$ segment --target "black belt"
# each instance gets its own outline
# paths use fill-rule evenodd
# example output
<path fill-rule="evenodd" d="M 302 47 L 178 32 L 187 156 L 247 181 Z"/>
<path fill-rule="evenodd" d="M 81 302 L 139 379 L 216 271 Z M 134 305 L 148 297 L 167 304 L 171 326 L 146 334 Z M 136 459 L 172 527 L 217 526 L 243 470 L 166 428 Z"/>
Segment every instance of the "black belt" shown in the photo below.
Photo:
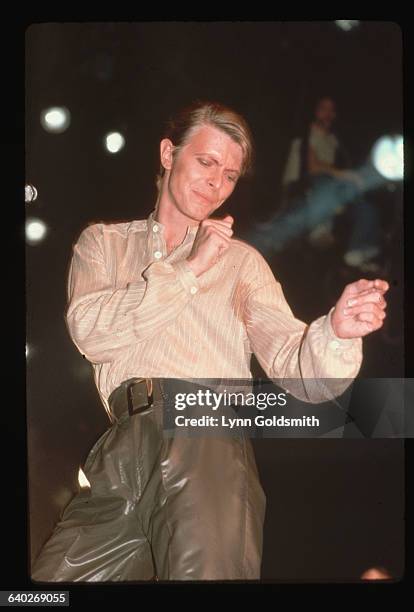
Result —
<path fill-rule="evenodd" d="M 127 413 L 130 417 L 143 412 L 149 409 L 155 401 L 163 401 L 167 410 L 173 410 L 173 401 L 174 395 L 178 392 L 194 392 L 201 388 L 210 388 L 187 380 L 175 379 L 140 378 L 133 378 L 125 381 L 112 392 L 108 400 L 113 415 L 118 419 L 123 415 Z M 238 406 L 229 406 L 233 411 L 238 412 Z M 161 386 L 161 380 L 163 380 L 163 386 Z"/>
<path fill-rule="evenodd" d="M 112 392 L 108 400 L 111 410 L 115 417 L 119 418 L 127 412 L 130 417 L 136 414 L 143 412 L 152 406 L 155 401 L 162 400 L 163 397 L 160 383 L 158 379 L 144 378 L 133 378 L 125 381 Z"/>

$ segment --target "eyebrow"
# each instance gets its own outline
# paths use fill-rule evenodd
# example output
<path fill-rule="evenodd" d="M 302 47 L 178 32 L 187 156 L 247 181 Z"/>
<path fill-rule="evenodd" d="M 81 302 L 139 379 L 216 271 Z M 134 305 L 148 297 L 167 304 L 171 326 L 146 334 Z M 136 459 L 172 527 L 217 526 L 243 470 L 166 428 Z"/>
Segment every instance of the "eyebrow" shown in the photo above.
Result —
<path fill-rule="evenodd" d="M 214 155 L 214 154 L 203 152 L 195 153 L 195 155 L 199 156 L 197 155 L 207 156 L 212 159 L 212 160 L 216 165 L 220 166 L 220 164 Z M 233 172 L 240 176 L 240 170 L 227 168 L 225 170 L 229 172 Z"/>

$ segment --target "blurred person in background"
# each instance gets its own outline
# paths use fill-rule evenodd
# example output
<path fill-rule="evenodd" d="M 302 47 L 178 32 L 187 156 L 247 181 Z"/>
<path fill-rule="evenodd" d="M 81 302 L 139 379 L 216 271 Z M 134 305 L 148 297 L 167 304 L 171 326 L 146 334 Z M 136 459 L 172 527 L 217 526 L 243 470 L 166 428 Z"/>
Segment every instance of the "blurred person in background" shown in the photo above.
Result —
<path fill-rule="evenodd" d="M 352 217 L 352 228 L 344 258 L 345 263 L 365 271 L 378 271 L 377 265 L 372 261 L 380 252 L 380 235 L 379 212 L 375 205 L 362 196 L 369 187 L 369 183 L 365 182 L 363 172 L 351 170 L 349 155 L 333 130 L 333 126 L 337 115 L 335 101 L 330 97 L 320 97 L 315 106 L 313 116 L 303 136 L 292 141 L 282 181 L 283 185 L 283 205 L 268 222 L 257 224 L 256 229 L 248 238 L 262 253 L 270 255 L 281 251 L 292 240 L 306 233 L 314 246 L 326 246 L 334 243 L 333 222 L 336 215 L 344 211 L 349 204 Z"/>

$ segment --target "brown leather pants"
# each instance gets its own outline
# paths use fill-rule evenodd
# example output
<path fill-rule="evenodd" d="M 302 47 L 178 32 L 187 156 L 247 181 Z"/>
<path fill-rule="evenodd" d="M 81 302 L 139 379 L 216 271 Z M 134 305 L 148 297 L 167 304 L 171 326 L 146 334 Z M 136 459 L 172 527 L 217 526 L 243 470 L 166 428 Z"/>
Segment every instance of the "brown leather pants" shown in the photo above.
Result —
<path fill-rule="evenodd" d="M 263 526 L 265 510 L 265 495 L 260 484 L 251 442 L 243 433 L 235 437 L 165 437 L 163 430 L 163 401 L 157 398 L 152 406 L 139 414 L 124 413 L 118 421 L 100 437 L 90 451 L 83 469 L 91 485 L 90 490 L 81 490 L 66 507 L 52 535 L 43 548 L 32 569 L 32 579 L 36 581 L 117 581 L 162 580 L 247 580 L 260 578 Z"/>

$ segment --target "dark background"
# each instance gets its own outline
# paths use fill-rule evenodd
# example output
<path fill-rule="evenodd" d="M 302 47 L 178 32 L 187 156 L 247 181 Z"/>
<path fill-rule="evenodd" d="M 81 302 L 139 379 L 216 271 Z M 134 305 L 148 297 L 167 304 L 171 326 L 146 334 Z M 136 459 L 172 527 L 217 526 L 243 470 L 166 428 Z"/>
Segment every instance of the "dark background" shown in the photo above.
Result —
<path fill-rule="evenodd" d="M 236 217 L 235 232 L 245 232 L 254 220 L 266 220 L 280 204 L 280 182 L 290 142 L 304 128 L 315 98 L 321 94 L 334 96 L 338 107 L 337 131 L 357 164 L 365 162 L 376 139 L 383 134 L 402 133 L 402 37 L 398 25 L 388 22 L 363 22 L 355 30 L 345 32 L 328 22 L 53 23 L 32 25 L 26 32 L 26 180 L 38 187 L 38 200 L 27 206 L 27 215 L 42 218 L 50 230 L 45 240 L 35 246 L 27 245 L 26 266 L 27 341 L 31 350 L 27 360 L 28 450 L 31 554 L 34 558 L 51 532 L 63 507 L 77 490 L 77 473 L 94 441 L 110 425 L 93 384 L 91 368 L 72 344 L 65 327 L 66 279 L 72 245 L 88 222 L 144 218 L 153 210 L 159 145 L 166 119 L 180 106 L 196 98 L 215 99 L 234 107 L 248 119 L 256 142 L 256 167 L 253 179 L 239 186 L 225 207 Z M 254 440 L 259 470 L 268 501 L 264 539 L 263 578 L 287 580 L 357 580 L 363 570 L 373 565 L 383 565 L 395 576 L 402 576 L 404 564 L 404 446 L 401 440 L 266 440 Z M 346 283 L 361 276 L 341 269 L 341 242 L 327 253 L 316 253 L 304 242 L 269 261 L 296 316 L 308 322 L 328 311 Z M 385 329 L 365 339 L 362 376 L 403 377 L 402 227 L 388 248 L 389 316 Z M 64 105 L 71 111 L 71 125 L 65 133 L 54 135 L 42 130 L 39 113 L 51 105 Z M 391 185 L 376 194 L 385 230 L 402 198 L 399 186 Z M 125 135 L 126 147 L 116 155 L 105 153 L 103 135 L 117 129 Z"/>

